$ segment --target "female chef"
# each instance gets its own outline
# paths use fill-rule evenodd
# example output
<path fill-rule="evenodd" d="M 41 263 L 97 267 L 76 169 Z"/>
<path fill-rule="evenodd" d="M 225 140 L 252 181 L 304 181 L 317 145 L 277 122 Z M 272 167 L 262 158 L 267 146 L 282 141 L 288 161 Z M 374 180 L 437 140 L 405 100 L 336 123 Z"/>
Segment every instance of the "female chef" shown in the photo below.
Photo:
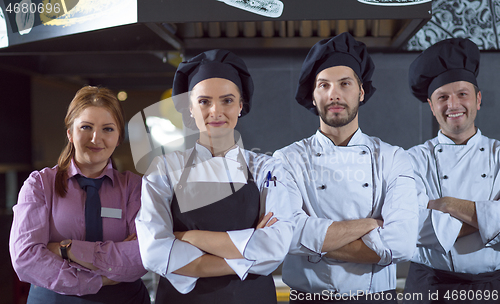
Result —
<path fill-rule="evenodd" d="M 61 154 L 57 166 L 32 172 L 21 188 L 17 205 L 13 207 L 14 215 L 10 239 L 10 252 L 13 266 L 20 279 L 31 284 L 28 300 L 28 304 L 68 303 L 72 304 L 97 303 L 118 303 L 141 304 L 150 303 L 148 291 L 140 278 L 147 272 L 142 265 L 135 233 L 135 218 L 140 206 L 141 177 L 129 172 L 120 173 L 112 166 L 111 155 L 124 138 L 124 114 L 120 103 L 109 89 L 87 86 L 78 91 L 69 106 L 65 120 L 68 142 Z"/>
<path fill-rule="evenodd" d="M 154 160 L 143 180 L 142 193 L 142 206 L 136 220 L 141 255 L 146 268 L 161 275 L 155 303 L 264 303 L 276 303 L 276 291 L 271 273 L 279 266 L 288 251 L 291 240 L 293 227 L 289 210 L 286 205 L 288 197 L 283 181 L 282 167 L 278 161 L 264 154 L 258 154 L 242 149 L 240 140 L 235 139 L 235 127 L 239 118 L 249 112 L 253 90 L 253 82 L 243 61 L 231 52 L 223 50 L 210 50 L 180 64 L 174 77 L 173 92 L 176 109 L 182 113 L 186 125 L 199 128 L 200 134 L 195 146 L 184 152 L 176 152 L 160 156 Z"/>

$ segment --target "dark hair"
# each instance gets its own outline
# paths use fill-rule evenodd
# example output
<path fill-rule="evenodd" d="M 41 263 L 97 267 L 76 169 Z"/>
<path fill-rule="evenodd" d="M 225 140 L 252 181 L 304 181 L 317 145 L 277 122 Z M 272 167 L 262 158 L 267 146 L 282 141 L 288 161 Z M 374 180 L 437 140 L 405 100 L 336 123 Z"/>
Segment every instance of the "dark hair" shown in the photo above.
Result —
<path fill-rule="evenodd" d="M 65 125 L 66 129 L 72 132 L 73 124 L 76 118 L 86 109 L 93 106 L 97 107 L 101 107 L 109 111 L 112 115 L 117 123 L 117 127 L 119 132 L 119 136 L 118 145 L 123 142 L 125 135 L 125 131 L 124 112 L 121 104 L 117 99 L 115 94 L 110 89 L 90 86 L 85 86 L 78 91 L 69 106 L 65 119 Z M 55 193 L 61 197 L 65 197 L 67 192 L 67 171 L 75 154 L 75 149 L 74 144 L 67 140 L 67 143 L 60 155 L 58 161 L 58 166 L 55 181 Z"/>
<path fill-rule="evenodd" d="M 357 82 L 361 89 L 362 84 L 363 84 L 361 80 L 357 74 L 355 73 L 354 72 L 355 78 Z"/>

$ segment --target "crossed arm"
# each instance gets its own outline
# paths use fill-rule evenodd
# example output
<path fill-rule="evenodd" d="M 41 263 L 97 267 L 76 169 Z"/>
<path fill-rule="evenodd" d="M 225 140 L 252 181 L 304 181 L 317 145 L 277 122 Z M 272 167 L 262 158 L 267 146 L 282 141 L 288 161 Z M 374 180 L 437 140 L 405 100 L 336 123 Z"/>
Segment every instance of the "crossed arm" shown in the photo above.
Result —
<path fill-rule="evenodd" d="M 380 261 L 380 257 L 361 240 L 361 237 L 377 227 L 382 227 L 383 221 L 370 218 L 366 218 L 362 219 L 334 222 L 328 228 L 322 248 L 322 252 L 327 252 L 325 257 L 327 257 L 348 262 L 373 264 Z"/>
<path fill-rule="evenodd" d="M 71 252 L 71 247 L 69 247 L 67 252 L 69 260 L 91 270 L 98 270 L 99 268 L 95 266 L 91 263 L 86 262 L 79 259 Z M 56 242 L 51 242 L 47 244 L 47 249 L 48 249 L 55 254 L 61 257 L 60 246 L 60 244 Z M 102 278 L 103 286 L 110 285 L 115 285 L 121 282 L 114 281 L 110 279 L 105 276 L 101 276 Z M 136 240 L 137 238 L 136 234 L 134 233 L 126 238 L 123 242 L 129 241 Z"/>
<path fill-rule="evenodd" d="M 208 253 L 202 256 L 185 266 L 173 272 L 174 273 L 187 276 L 198 277 L 210 277 L 234 274 L 234 272 L 223 259 L 241 259 L 243 257 L 231 240 L 226 232 L 218 232 L 194 230 L 184 232 L 174 232 L 176 238 L 189 243 Z M 370 218 L 347 221 L 335 222 L 331 224 L 325 237 L 322 252 L 327 251 L 327 257 L 348 262 L 374 264 L 380 261 L 380 257 L 361 240 L 361 237 L 372 230 L 383 225 L 383 221 Z M 257 229 L 268 227 L 277 222 L 276 218 L 271 219 L 272 213 L 268 213 L 261 221 L 257 227 Z"/>
<path fill-rule="evenodd" d="M 473 233 L 478 231 L 478 223 L 476 210 L 474 201 L 465 200 L 452 197 L 444 197 L 434 200 L 430 200 L 427 207 L 429 209 L 438 210 L 445 213 L 448 213 L 452 216 L 462 221 L 463 225 L 460 232 L 458 236 L 459 238 Z"/>
<path fill-rule="evenodd" d="M 208 253 L 196 259 L 190 263 L 173 272 L 176 274 L 194 277 L 214 277 L 235 274 L 234 270 L 228 265 L 224 259 L 244 259 L 244 258 L 231 240 L 228 233 L 224 232 L 218 232 L 198 230 L 192 230 L 183 232 L 174 232 L 175 237 L 179 240 L 186 242 Z M 256 228 L 259 229 L 270 226 L 277 222 L 277 218 L 272 218 L 274 213 L 270 212 L 262 218 Z"/>

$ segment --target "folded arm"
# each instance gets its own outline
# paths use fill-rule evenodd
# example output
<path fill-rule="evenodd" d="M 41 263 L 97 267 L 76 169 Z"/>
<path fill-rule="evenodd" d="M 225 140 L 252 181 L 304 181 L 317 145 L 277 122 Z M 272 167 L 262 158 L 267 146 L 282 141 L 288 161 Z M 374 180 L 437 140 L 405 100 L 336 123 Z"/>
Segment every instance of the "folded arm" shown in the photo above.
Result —
<path fill-rule="evenodd" d="M 360 239 L 364 235 L 374 229 L 383 226 L 383 221 L 370 218 L 365 218 L 363 219 L 352 220 L 346 221 L 340 221 L 334 222 L 329 226 L 323 243 L 322 252 L 329 252 L 337 250 L 344 247 L 352 242 Z"/>
<path fill-rule="evenodd" d="M 462 226 L 457 238 L 463 237 L 479 231 L 479 227 L 478 223 L 476 210 L 474 201 L 465 200 L 452 197 L 444 197 L 434 200 L 430 200 L 428 204 L 428 209 L 437 210 L 442 212 L 447 213 L 463 222 Z"/>
<path fill-rule="evenodd" d="M 332 251 L 327 252 L 325 255 L 326 257 L 347 262 L 358 263 L 375 264 L 380 261 L 380 257 L 371 249 L 360 239 L 359 239 L 345 245 L 342 247 Z"/>
<path fill-rule="evenodd" d="M 79 258 L 72 252 L 71 247 L 69 247 L 67 251 L 68 257 L 71 262 L 78 264 L 84 267 L 93 271 L 99 272 L 100 268 L 99 269 L 100 264 L 95 265 L 92 263 Z M 105 271 L 113 271 L 113 267 L 108 268 L 102 273 L 103 285 L 113 285 L 119 283 L 119 281 L 115 281 L 116 274 L 106 274 Z M 60 257 L 61 257 L 60 247 L 59 243 L 55 242 L 50 242 L 52 243 L 48 243 L 47 248 L 52 252 Z M 126 238 L 123 242 L 133 241 L 137 242 L 137 238 L 135 233 Z M 140 274 L 144 275 L 146 271 L 141 272 L 143 266 L 139 264 L 139 268 Z M 108 276 L 113 277 L 115 280 L 108 278 Z M 130 265 L 130 267 L 125 267 L 130 269 L 134 267 Z M 87 243 L 92 243 L 91 241 Z M 129 263 L 126 263 L 127 266 Z"/>
<path fill-rule="evenodd" d="M 14 208 L 14 217 L 9 242 L 12 264 L 21 281 L 28 282 L 56 292 L 61 294 L 76 295 L 83 295 L 97 292 L 103 285 L 102 277 L 86 269 L 81 269 L 53 254 L 45 244 L 49 244 L 50 236 L 50 215 L 44 190 L 42 176 L 37 172 L 33 172 L 23 185 L 19 194 L 18 202 Z"/>
<path fill-rule="evenodd" d="M 236 274 L 230 266 L 226 262 L 224 259 L 210 254 L 205 254 L 186 265 L 180 268 L 172 273 L 196 278 L 211 277 L 216 277 L 220 276 Z"/>
<path fill-rule="evenodd" d="M 463 223 L 460 231 L 458 235 L 458 238 L 460 238 L 471 234 L 479 231 L 479 229 L 470 225 L 466 223 Z"/>
<path fill-rule="evenodd" d="M 434 200 L 430 200 L 428 204 L 428 209 L 438 210 L 443 212 L 448 213 L 454 217 L 468 224 L 473 227 L 478 228 L 478 223 L 476 209 L 474 201 L 460 199 L 452 197 L 444 197 Z"/>
<path fill-rule="evenodd" d="M 381 205 L 380 216 L 383 221 L 383 226 L 372 230 L 362 237 L 362 241 L 381 258 L 376 264 L 383 266 L 410 260 L 413 255 L 416 246 L 418 227 L 418 206 L 417 195 L 413 173 L 413 169 L 407 155 L 400 147 L 392 153 L 381 153 L 382 161 L 387 166 L 383 168 L 383 177 L 386 182 L 384 192 L 383 204 Z"/>
<path fill-rule="evenodd" d="M 227 232 L 218 232 L 198 230 L 189 230 L 191 231 L 179 232 L 173 232 L 177 239 L 184 241 L 198 248 L 203 251 L 222 258 L 233 259 L 244 259 L 244 258 L 238 249 L 234 244 Z M 260 229 L 265 227 L 269 227 L 277 221 L 276 217 L 271 219 L 273 213 L 271 212 L 264 217 L 260 221 L 256 228 Z"/>
<path fill-rule="evenodd" d="M 333 222 L 328 229 L 323 246 L 323 252 L 327 252 L 325 255 L 326 257 L 347 262 L 360 263 L 367 263 L 371 264 L 380 262 L 380 257 L 361 240 L 361 237 L 372 230 L 383 226 L 383 221 L 370 218 L 337 222 Z"/>

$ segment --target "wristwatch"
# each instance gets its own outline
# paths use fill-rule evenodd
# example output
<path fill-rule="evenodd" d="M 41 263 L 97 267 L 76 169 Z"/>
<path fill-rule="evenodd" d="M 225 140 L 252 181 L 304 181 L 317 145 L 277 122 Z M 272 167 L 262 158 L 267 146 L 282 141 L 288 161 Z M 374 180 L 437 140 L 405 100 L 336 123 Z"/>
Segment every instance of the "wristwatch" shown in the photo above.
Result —
<path fill-rule="evenodd" d="M 60 249 L 61 255 L 63 259 L 69 260 L 68 254 L 68 250 L 70 247 L 72 243 L 72 241 L 71 239 L 67 239 L 60 242 Z"/>

